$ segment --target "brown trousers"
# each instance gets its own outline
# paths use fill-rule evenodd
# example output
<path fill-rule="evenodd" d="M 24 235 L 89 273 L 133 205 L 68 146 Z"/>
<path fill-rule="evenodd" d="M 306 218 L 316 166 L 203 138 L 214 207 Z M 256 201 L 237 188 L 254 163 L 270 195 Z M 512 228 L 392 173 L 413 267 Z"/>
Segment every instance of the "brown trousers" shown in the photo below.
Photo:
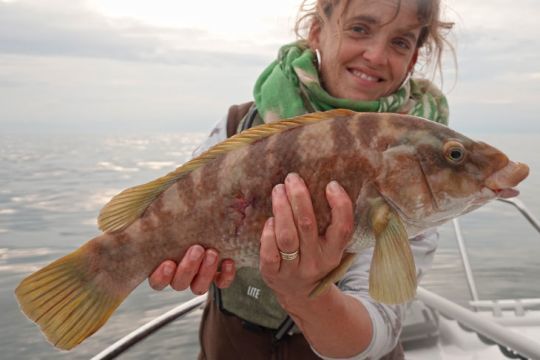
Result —
<path fill-rule="evenodd" d="M 198 360 L 289 360 L 293 359 L 302 360 L 320 359 L 312 350 L 302 334 L 286 335 L 276 343 L 273 338 L 274 332 L 268 329 L 258 328 L 248 328 L 244 322 L 236 316 L 227 314 L 221 311 L 210 295 L 204 310 L 199 333 L 201 348 Z M 399 360 L 404 359 L 403 348 L 399 345 L 391 352 L 380 360 Z"/>

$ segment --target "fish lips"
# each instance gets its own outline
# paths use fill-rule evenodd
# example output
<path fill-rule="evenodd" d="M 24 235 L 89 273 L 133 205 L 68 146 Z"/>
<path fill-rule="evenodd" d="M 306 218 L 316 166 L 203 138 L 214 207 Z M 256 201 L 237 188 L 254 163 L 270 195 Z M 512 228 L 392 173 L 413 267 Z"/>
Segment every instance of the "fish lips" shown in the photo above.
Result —
<path fill-rule="evenodd" d="M 505 199 L 517 196 L 519 195 L 519 191 L 513 187 L 516 186 L 528 176 L 529 172 L 529 168 L 526 164 L 509 161 L 507 165 L 495 173 L 486 180 L 486 185 L 490 190 L 494 192 L 496 197 Z"/>
<path fill-rule="evenodd" d="M 496 190 L 494 191 L 497 198 L 507 199 L 509 198 L 516 197 L 520 194 L 519 190 L 513 188 L 509 188 L 507 189 L 502 189 Z"/>

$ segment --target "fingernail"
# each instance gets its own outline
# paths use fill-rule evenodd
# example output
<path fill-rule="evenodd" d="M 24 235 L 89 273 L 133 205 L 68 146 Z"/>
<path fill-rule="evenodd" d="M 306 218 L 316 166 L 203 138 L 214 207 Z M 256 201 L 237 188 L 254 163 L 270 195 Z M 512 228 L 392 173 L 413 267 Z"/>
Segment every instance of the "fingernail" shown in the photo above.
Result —
<path fill-rule="evenodd" d="M 173 271 L 173 267 L 170 265 L 168 264 L 163 267 L 163 274 L 168 277 L 168 276 L 172 275 Z"/>
<path fill-rule="evenodd" d="M 289 173 L 286 178 L 285 180 L 288 182 L 300 182 L 301 180 L 300 176 L 296 173 Z"/>
<path fill-rule="evenodd" d="M 189 255 L 191 260 L 195 261 L 199 260 L 202 255 L 204 251 L 202 247 L 197 246 L 193 248 L 192 248 Z"/>
<path fill-rule="evenodd" d="M 232 270 L 232 264 L 228 263 L 225 263 L 223 266 L 223 271 L 227 272 L 231 272 Z"/>
<path fill-rule="evenodd" d="M 343 188 L 336 182 L 338 181 L 332 180 L 328 185 L 328 190 L 333 193 L 337 193 L 343 191 Z"/>
<path fill-rule="evenodd" d="M 217 255 L 216 253 L 212 251 L 208 251 L 206 254 L 204 262 L 205 267 L 206 266 L 211 266 L 215 263 L 217 259 Z"/>
<path fill-rule="evenodd" d="M 273 217 L 272 217 L 268 219 L 266 223 L 266 227 L 268 228 L 272 228 L 274 224 L 274 220 Z"/>
<path fill-rule="evenodd" d="M 283 184 L 279 184 L 274 187 L 274 192 L 279 195 L 281 195 L 285 193 L 284 186 Z"/>

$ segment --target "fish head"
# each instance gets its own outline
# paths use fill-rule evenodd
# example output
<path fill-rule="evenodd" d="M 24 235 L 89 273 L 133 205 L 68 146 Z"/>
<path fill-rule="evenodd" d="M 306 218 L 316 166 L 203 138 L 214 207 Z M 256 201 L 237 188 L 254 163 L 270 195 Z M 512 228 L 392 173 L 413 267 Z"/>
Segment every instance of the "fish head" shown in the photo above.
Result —
<path fill-rule="evenodd" d="M 403 133 L 394 146 L 389 148 L 384 155 L 386 165 L 385 184 L 379 184 L 380 191 L 388 201 L 401 215 L 404 220 L 418 229 L 423 229 L 444 223 L 451 219 L 474 210 L 496 198 L 509 198 L 519 194 L 515 187 L 528 176 L 529 170 L 527 165 L 512 161 L 501 151 L 486 143 L 472 140 L 461 134 L 441 125 L 423 120 L 419 126 Z"/>

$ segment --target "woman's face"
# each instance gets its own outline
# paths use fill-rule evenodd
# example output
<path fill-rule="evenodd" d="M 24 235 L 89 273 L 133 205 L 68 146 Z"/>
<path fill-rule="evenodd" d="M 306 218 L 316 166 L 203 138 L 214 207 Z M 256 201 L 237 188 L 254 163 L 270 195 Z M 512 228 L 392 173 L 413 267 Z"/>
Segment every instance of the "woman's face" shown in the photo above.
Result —
<path fill-rule="evenodd" d="M 314 24 L 310 31 L 309 42 L 312 49 L 319 49 L 321 56 L 320 75 L 325 89 L 334 97 L 358 100 L 374 100 L 391 94 L 399 88 L 416 61 L 417 51 L 416 46 L 421 27 L 418 21 L 416 1 L 410 0 L 402 0 L 399 11 L 396 15 L 398 0 L 351 0 L 340 22 L 337 22 L 342 10 L 334 9 L 328 22 L 322 25 Z"/>

